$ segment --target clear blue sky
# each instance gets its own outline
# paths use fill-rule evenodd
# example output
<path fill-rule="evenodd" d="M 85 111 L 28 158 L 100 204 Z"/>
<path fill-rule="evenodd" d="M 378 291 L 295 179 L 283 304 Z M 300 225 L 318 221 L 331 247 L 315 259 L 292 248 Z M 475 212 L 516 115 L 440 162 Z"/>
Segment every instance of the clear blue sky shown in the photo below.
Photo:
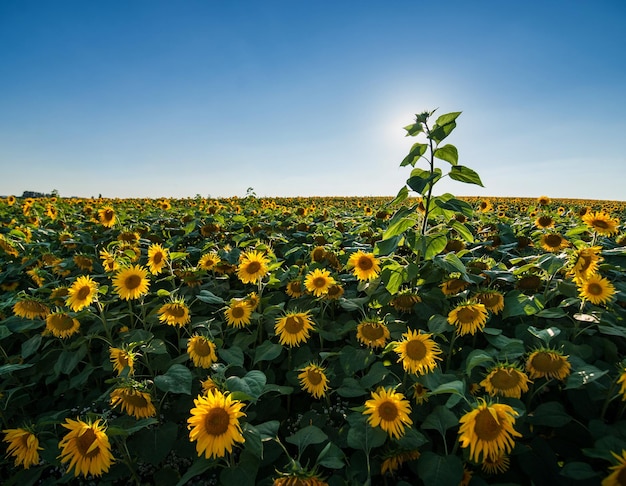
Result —
<path fill-rule="evenodd" d="M 62 196 L 148 197 L 243 196 L 251 186 L 258 196 L 396 195 L 411 170 L 398 166 L 414 141 L 401 128 L 413 122 L 415 113 L 438 107 L 438 113 L 463 111 L 449 142 L 457 146 L 461 162 L 479 173 L 486 188 L 445 180 L 435 191 L 458 195 L 556 197 L 626 200 L 626 2 L 622 0 L 504 1 L 286 1 L 134 0 L 66 1 L 0 0 L 0 195 L 58 190 Z"/>

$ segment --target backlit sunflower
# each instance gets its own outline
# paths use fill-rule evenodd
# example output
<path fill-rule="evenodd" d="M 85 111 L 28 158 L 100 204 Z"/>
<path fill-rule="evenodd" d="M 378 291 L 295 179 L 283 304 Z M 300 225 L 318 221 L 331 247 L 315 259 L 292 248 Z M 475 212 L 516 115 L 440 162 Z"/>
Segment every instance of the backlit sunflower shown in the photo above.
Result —
<path fill-rule="evenodd" d="M 84 255 L 78 254 L 73 256 L 73 261 L 80 270 L 91 272 L 93 271 L 93 260 L 91 257 Z"/>
<path fill-rule="evenodd" d="M 508 454 L 503 454 L 496 458 L 486 457 L 483 461 L 481 465 L 481 470 L 488 474 L 500 474 L 506 472 L 509 468 L 510 464 L 510 460 Z"/>
<path fill-rule="evenodd" d="M 127 367 L 128 369 L 128 375 L 132 376 L 134 372 L 135 353 L 127 349 L 121 348 L 112 347 L 109 349 L 110 359 L 114 369 L 119 376 Z"/>
<path fill-rule="evenodd" d="M 488 319 L 488 313 L 486 308 L 482 303 L 465 302 L 460 304 L 455 308 L 449 312 L 447 320 L 450 324 L 455 326 L 459 335 L 474 334 L 483 329 Z"/>
<path fill-rule="evenodd" d="M 569 242 L 558 233 L 549 233 L 541 236 L 540 243 L 541 247 L 545 250 L 549 252 L 556 253 L 569 246 Z"/>
<path fill-rule="evenodd" d="M 132 383 L 127 386 L 122 386 L 115 389 L 110 393 L 110 401 L 111 407 L 120 406 L 123 412 L 138 419 L 152 417 L 156 415 L 156 410 L 152 402 L 152 398 L 150 394 L 137 388 Z"/>
<path fill-rule="evenodd" d="M 240 410 L 246 405 L 242 402 L 234 399 L 230 396 L 215 389 L 202 396 L 198 396 L 194 401 L 195 407 L 190 410 L 191 416 L 187 419 L 189 432 L 189 438 L 191 442 L 196 442 L 196 450 L 199 457 L 204 454 L 205 458 L 222 457 L 228 452 L 232 452 L 233 446 L 237 443 L 243 443 L 244 439 L 239 419 L 246 414 Z"/>
<path fill-rule="evenodd" d="M 571 365 L 565 356 L 560 352 L 556 350 L 540 348 L 530 354 L 526 361 L 525 367 L 531 379 L 543 378 L 563 380 L 568 377 L 571 372 Z"/>
<path fill-rule="evenodd" d="M 399 439 L 404 435 L 406 426 L 413 423 L 409 415 L 411 412 L 410 403 L 405 398 L 403 394 L 396 392 L 390 388 L 386 389 L 381 387 L 376 391 L 371 392 L 371 399 L 365 402 L 365 406 L 364 415 L 369 415 L 368 422 L 372 427 L 380 426 L 388 435 Z"/>
<path fill-rule="evenodd" d="M 504 404 L 488 404 L 482 399 L 474 409 L 462 416 L 460 420 L 459 437 L 461 447 L 465 448 L 469 447 L 469 460 L 479 463 L 487 459 L 493 461 L 500 457 L 505 453 L 509 453 L 513 449 L 515 438 L 522 435 L 514 429 L 515 418 L 518 414 L 511 406 Z"/>
<path fill-rule="evenodd" d="M 251 323 L 252 309 L 249 304 L 245 299 L 232 299 L 228 307 L 224 312 L 226 319 L 228 325 L 238 328 L 243 328 Z"/>
<path fill-rule="evenodd" d="M 490 369 L 488 374 L 480 384 L 492 397 L 496 395 L 513 398 L 520 398 L 522 393 L 528 392 L 529 379 L 525 373 L 512 364 L 498 363 L 496 366 Z"/>
<path fill-rule="evenodd" d="M 368 347 L 373 348 L 384 348 L 387 342 L 390 337 L 390 333 L 385 323 L 377 318 L 372 318 L 361 321 L 357 327 L 357 340 Z"/>
<path fill-rule="evenodd" d="M 418 459 L 421 455 L 419 450 L 409 450 L 407 451 L 403 451 L 395 452 L 388 456 L 384 458 L 381 464 L 381 474 L 383 475 L 387 473 L 393 475 L 405 462 L 414 461 Z"/>
<path fill-rule="evenodd" d="M 194 335 L 188 340 L 187 351 L 194 365 L 194 366 L 202 368 L 210 368 L 212 364 L 217 361 L 216 346 L 211 340 L 204 336 L 198 335 Z"/>
<path fill-rule="evenodd" d="M 250 283 L 256 283 L 264 277 L 268 272 L 269 259 L 260 252 L 256 251 L 250 251 L 245 253 L 241 256 L 237 271 L 239 279 L 245 284 Z"/>
<path fill-rule="evenodd" d="M 440 285 L 442 292 L 447 296 L 456 295 L 464 290 L 470 285 L 469 282 L 457 278 L 453 278 L 446 281 Z"/>
<path fill-rule="evenodd" d="M 479 303 L 483 304 L 488 311 L 496 315 L 500 313 L 504 308 L 504 296 L 499 291 L 493 290 L 484 290 L 475 295 L 475 300 Z"/>
<path fill-rule="evenodd" d="M 188 306 L 183 298 L 177 298 L 172 300 L 172 301 L 161 306 L 158 311 L 159 321 L 160 321 L 171 326 L 177 326 L 181 327 L 190 322 L 191 318 Z"/>
<path fill-rule="evenodd" d="M 117 271 L 113 279 L 113 287 L 121 299 L 126 300 L 132 300 L 137 299 L 148 293 L 150 283 L 147 278 L 148 274 L 148 270 L 138 265 L 130 265 L 132 266 L 122 268 Z"/>
<path fill-rule="evenodd" d="M 202 255 L 198 262 L 198 268 L 208 271 L 212 270 L 219 264 L 221 260 L 217 252 L 210 252 Z"/>
<path fill-rule="evenodd" d="M 610 467 L 611 474 L 602 481 L 601 486 L 623 486 L 625 483 L 624 479 L 626 478 L 626 450 L 622 450 L 621 456 L 612 451 L 611 453 L 617 462 L 615 465 Z"/>
<path fill-rule="evenodd" d="M 575 282 L 579 282 L 588 279 L 589 277 L 597 272 L 599 264 L 603 259 L 600 254 L 602 247 L 598 246 L 591 246 L 593 247 L 582 248 L 576 251 L 573 255 L 570 261 L 571 267 L 567 274 L 572 277 Z"/>
<path fill-rule="evenodd" d="M 380 261 L 371 253 L 367 253 L 360 250 L 351 255 L 348 260 L 347 267 L 352 269 L 352 271 L 358 280 L 363 281 L 371 280 L 376 278 L 380 272 Z"/>
<path fill-rule="evenodd" d="M 7 443 L 7 456 L 12 456 L 16 467 L 20 466 L 29 470 L 30 466 L 37 465 L 40 461 L 39 451 L 44 449 L 39 446 L 39 441 L 34 433 L 26 428 L 17 428 L 15 429 L 6 429 L 2 431 L 5 435 L 3 442 Z"/>
<path fill-rule="evenodd" d="M 322 246 L 317 246 L 312 250 L 310 255 L 311 257 L 311 261 L 319 263 L 323 262 L 325 258 L 326 252 L 325 248 Z"/>
<path fill-rule="evenodd" d="M 150 271 L 153 275 L 157 275 L 161 273 L 166 265 L 169 257 L 169 250 L 163 247 L 159 244 L 154 243 L 148 249 L 148 267 Z"/>
<path fill-rule="evenodd" d="M 315 269 L 307 274 L 304 281 L 306 289 L 316 297 L 320 297 L 328 293 L 331 286 L 336 284 L 335 279 L 330 275 L 330 271 L 325 269 Z"/>
<path fill-rule="evenodd" d="M 442 360 L 439 356 L 442 352 L 436 342 L 431 338 L 432 334 L 428 333 L 421 333 L 417 331 L 409 329 L 407 332 L 402 334 L 403 339 L 396 344 L 394 350 L 399 355 L 398 362 L 402 363 L 405 372 L 423 375 L 432 372 L 437 365 L 437 360 Z"/>
<path fill-rule="evenodd" d="M 611 300 L 615 293 L 615 288 L 611 282 L 606 278 L 602 277 L 597 274 L 595 274 L 590 276 L 585 280 L 578 282 L 578 289 L 580 297 L 596 305 L 605 304 Z"/>
<path fill-rule="evenodd" d="M 79 276 L 68 289 L 68 295 L 66 303 L 72 311 L 77 312 L 90 305 L 95 299 L 97 295 L 98 285 L 90 276 Z"/>
<path fill-rule="evenodd" d="M 274 327 L 276 335 L 279 337 L 279 342 L 282 346 L 287 345 L 291 347 L 298 346 L 309 339 L 311 330 L 313 329 L 313 322 L 310 317 L 309 311 L 303 312 L 288 311 L 285 315 L 277 319 Z"/>
<path fill-rule="evenodd" d="M 115 212 L 113 208 L 109 206 L 99 209 L 98 212 L 98 218 L 100 223 L 104 226 L 110 228 L 114 226 L 116 220 L 116 216 Z"/>
<path fill-rule="evenodd" d="M 322 367 L 316 364 L 310 364 L 299 370 L 298 378 L 302 389 L 310 394 L 317 399 L 324 397 L 328 388 L 328 383 L 329 381 L 325 373 L 325 368 Z"/>
<path fill-rule="evenodd" d="M 80 324 L 77 319 L 62 311 L 57 311 L 50 314 L 46 317 L 46 329 L 56 337 L 65 338 L 69 337 L 78 332 L 80 328 Z"/>
<path fill-rule="evenodd" d="M 618 232 L 619 220 L 611 218 L 610 215 L 600 211 L 596 212 L 590 212 L 582 216 L 582 220 L 593 230 L 600 235 L 609 236 Z"/>
<path fill-rule="evenodd" d="M 287 284 L 286 291 L 287 295 L 293 298 L 299 298 L 304 294 L 304 290 L 302 286 L 302 282 L 299 278 L 291 281 Z"/>
<path fill-rule="evenodd" d="M 13 313 L 19 317 L 28 319 L 45 318 L 50 312 L 50 308 L 45 304 L 34 298 L 27 297 L 21 299 L 13 305 Z"/>
<path fill-rule="evenodd" d="M 96 422 L 67 419 L 65 423 L 61 425 L 70 431 L 58 442 L 61 453 L 59 457 L 62 463 L 69 463 L 68 471 L 74 470 L 74 477 L 81 475 L 86 476 L 90 475 L 99 476 L 108 471 L 114 459 L 111 453 L 111 449 L 105 426 L 100 424 L 100 418 Z"/>
<path fill-rule="evenodd" d="M 395 309 L 401 312 L 411 313 L 415 304 L 422 301 L 421 297 L 415 293 L 411 292 L 405 292 L 396 296 L 392 299 L 391 304 Z"/>

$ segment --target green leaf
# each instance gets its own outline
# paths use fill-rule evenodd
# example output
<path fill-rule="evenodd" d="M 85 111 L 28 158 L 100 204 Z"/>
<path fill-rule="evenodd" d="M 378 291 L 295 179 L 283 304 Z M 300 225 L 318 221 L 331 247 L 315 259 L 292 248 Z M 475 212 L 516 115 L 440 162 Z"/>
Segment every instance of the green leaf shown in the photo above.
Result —
<path fill-rule="evenodd" d="M 567 313 L 561 307 L 552 308 L 544 309 L 537 313 L 538 318 L 539 317 L 551 319 L 561 318 L 567 316 Z"/>
<path fill-rule="evenodd" d="M 294 434 L 284 439 L 288 442 L 297 446 L 299 450 L 299 454 L 301 455 L 308 445 L 323 443 L 329 438 L 321 429 L 313 425 L 309 425 L 299 430 Z"/>
<path fill-rule="evenodd" d="M 262 361 L 270 361 L 274 359 L 279 356 L 282 351 L 283 347 L 279 344 L 273 343 L 270 341 L 265 341 L 255 349 L 254 365 Z"/>
<path fill-rule="evenodd" d="M 217 355 L 228 364 L 232 366 L 243 366 L 244 362 L 244 354 L 242 349 L 238 347 L 234 346 L 226 349 L 219 349 Z"/>
<path fill-rule="evenodd" d="M 375 242 L 374 254 L 377 256 L 386 255 L 392 254 L 398 247 L 398 245 L 402 239 L 402 235 L 397 235 L 380 241 Z"/>
<path fill-rule="evenodd" d="M 433 260 L 436 265 L 447 273 L 453 273 L 457 272 L 464 276 L 467 274 L 467 270 L 465 266 L 459 258 L 453 253 L 447 253 L 445 256 L 437 257 Z"/>
<path fill-rule="evenodd" d="M 424 451 L 419 458 L 417 465 L 417 473 L 425 485 L 450 486 L 458 486 L 463 476 L 463 465 L 461 459 L 455 455 L 442 456 L 430 451 Z"/>
<path fill-rule="evenodd" d="M 466 360 L 466 374 L 469 376 L 474 368 L 483 364 L 493 362 L 493 358 L 490 354 L 483 350 L 479 349 L 474 349 L 468 356 Z"/>
<path fill-rule="evenodd" d="M 350 425 L 347 437 L 348 446 L 354 449 L 361 450 L 369 455 L 372 448 L 378 447 L 384 444 L 387 438 L 387 433 L 379 427 L 371 427 L 366 421 L 365 417 L 362 414 L 349 415 L 347 419 Z"/>
<path fill-rule="evenodd" d="M 417 168 L 413 169 L 409 178 L 407 181 L 407 185 L 414 191 L 424 195 L 428 192 L 429 188 L 441 178 L 442 172 L 440 168 L 435 168 L 432 173 L 428 171 Z"/>
<path fill-rule="evenodd" d="M 429 260 L 441 253 L 445 248 L 448 240 L 445 232 L 440 234 L 430 235 L 426 235 L 424 239 L 426 250 L 424 256 L 425 260 Z"/>
<path fill-rule="evenodd" d="M 382 238 L 384 240 L 386 240 L 403 233 L 408 229 L 418 224 L 418 219 L 411 217 L 405 217 L 391 223 L 383 233 Z"/>
<path fill-rule="evenodd" d="M 531 413 L 529 413 L 527 418 L 529 422 L 535 425 L 539 425 L 553 427 L 561 427 L 569 423 L 572 419 L 572 417 L 566 413 L 563 405 L 557 402 L 552 401 L 541 404 Z"/>
<path fill-rule="evenodd" d="M 87 346 L 82 344 L 78 349 L 74 350 L 67 350 L 62 352 L 56 362 L 55 361 L 54 370 L 56 374 L 61 374 L 61 373 L 69 375 L 76 367 L 87 354 Z"/>
<path fill-rule="evenodd" d="M 138 457 L 148 463 L 156 466 L 166 457 L 171 450 L 176 440 L 178 429 L 178 424 L 171 422 L 167 422 L 155 428 L 148 429 L 144 428 L 138 431 L 128 442 L 130 449 L 136 452 Z M 154 420 L 153 424 L 159 422 Z"/>
<path fill-rule="evenodd" d="M 5 338 L 12 334 L 12 333 L 7 326 L 3 325 L 0 325 L 0 340 Z"/>
<path fill-rule="evenodd" d="M 407 199 L 409 195 L 409 191 L 407 186 L 405 184 L 399 191 L 395 198 L 389 203 L 388 203 L 390 206 L 396 204 L 400 203 Z"/>
<path fill-rule="evenodd" d="M 263 447 L 262 440 L 259 433 L 257 429 L 247 423 L 244 423 L 243 430 L 244 442 L 244 446 L 247 451 L 252 455 L 262 460 L 263 454 Z"/>
<path fill-rule="evenodd" d="M 442 334 L 452 329 L 454 327 L 450 325 L 446 317 L 438 314 L 436 314 L 431 316 L 428 322 L 428 328 L 429 332 L 436 334 Z"/>
<path fill-rule="evenodd" d="M 429 138 L 433 140 L 437 144 L 446 138 L 456 127 L 456 122 L 451 122 L 440 126 L 440 125 L 436 124 L 434 125 L 430 133 Z"/>
<path fill-rule="evenodd" d="M 457 181 L 474 184 L 479 186 L 484 187 L 479 176 L 476 172 L 469 168 L 464 166 L 457 165 L 452 167 L 449 173 L 450 178 Z"/>
<path fill-rule="evenodd" d="M 412 450 L 417 449 L 423 445 L 428 443 L 429 439 L 413 427 L 409 427 L 405 429 L 405 433 L 400 439 L 396 439 L 396 441 L 400 447 L 406 450 Z"/>
<path fill-rule="evenodd" d="M 338 394 L 343 397 L 356 397 L 365 395 L 368 393 L 366 389 L 361 386 L 357 380 L 349 376 L 344 378 L 341 386 L 337 390 Z"/>
<path fill-rule="evenodd" d="M 37 352 L 42 341 L 42 337 L 41 334 L 36 334 L 24 342 L 22 344 L 21 348 L 21 352 L 22 358 L 26 359 L 27 358 Z"/>
<path fill-rule="evenodd" d="M 439 116 L 436 121 L 436 125 L 443 126 L 453 122 L 460 116 L 462 112 L 449 112 L 451 113 L 444 114 Z"/>
<path fill-rule="evenodd" d="M 406 136 L 416 136 L 423 132 L 423 127 L 421 123 L 416 123 L 404 127 L 404 130 L 408 131 Z"/>
<path fill-rule="evenodd" d="M 544 308 L 544 305 L 541 299 L 537 296 L 533 296 L 529 297 L 516 290 L 514 290 L 507 293 L 505 297 L 505 306 L 501 317 L 504 319 L 511 317 L 522 316 L 528 316 L 536 314 Z"/>
<path fill-rule="evenodd" d="M 260 459 L 245 449 L 244 449 L 240 456 L 238 463 L 234 466 L 222 469 L 219 479 L 220 480 L 219 484 L 243 486 L 254 486 L 257 484 L 256 479 L 260 463 Z"/>
<path fill-rule="evenodd" d="M 280 428 L 280 422 L 277 420 L 271 420 L 273 421 L 268 421 L 254 426 L 258 432 L 260 436 L 262 441 L 270 440 L 277 437 L 279 426 Z"/>
<path fill-rule="evenodd" d="M 473 234 L 466 224 L 460 222 L 453 219 L 448 225 L 451 229 L 458 233 L 459 236 L 464 240 L 469 243 L 474 243 L 474 236 Z"/>
<path fill-rule="evenodd" d="M 395 295 L 406 280 L 407 280 L 408 276 L 407 272 L 404 266 L 397 262 L 391 262 L 386 265 L 381 273 L 381 278 L 384 283 L 386 281 L 385 289 L 392 295 Z"/>
<path fill-rule="evenodd" d="M 455 414 L 442 405 L 438 405 L 424 420 L 422 424 L 422 429 L 430 429 L 437 430 L 443 436 L 445 436 L 445 432 L 452 427 L 456 426 L 458 424 L 458 420 Z"/>
<path fill-rule="evenodd" d="M 464 395 L 465 390 L 465 386 L 463 382 L 459 380 L 455 380 L 447 383 L 442 384 L 429 393 L 433 395 L 444 394 L 453 394 Z"/>
<path fill-rule="evenodd" d="M 0 376 L 22 369 L 29 368 L 33 366 L 33 364 L 8 364 L 0 366 Z"/>
<path fill-rule="evenodd" d="M 180 364 L 173 364 L 164 375 L 157 375 L 154 379 L 155 385 L 162 391 L 172 393 L 177 393 L 189 395 L 191 394 L 192 380 L 192 373 L 188 368 Z"/>
<path fill-rule="evenodd" d="M 538 338 L 543 341 L 547 346 L 552 338 L 557 336 L 561 333 L 560 329 L 556 327 L 552 327 L 545 329 L 538 329 L 533 326 L 529 325 L 527 329 L 534 336 Z"/>
<path fill-rule="evenodd" d="M 436 149 L 433 155 L 437 158 L 448 162 L 455 167 L 458 163 L 458 151 L 456 147 L 450 144 L 448 144 L 443 146 Z"/>
<path fill-rule="evenodd" d="M 417 160 L 426 152 L 428 148 L 428 144 L 419 143 L 415 143 L 411 148 L 408 155 L 404 158 L 400 165 L 402 167 L 409 165 L 414 166 Z"/>
<path fill-rule="evenodd" d="M 247 399 L 254 402 L 262 395 L 267 380 L 266 376 L 261 370 L 251 370 L 242 378 L 235 376 L 228 377 L 226 381 L 226 387 L 232 392 L 239 392 L 245 395 Z"/>
<path fill-rule="evenodd" d="M 328 443 L 319 454 L 317 459 L 316 464 L 330 469 L 341 469 L 345 467 L 345 455 L 341 449 L 332 442 L 328 442 Z"/>
<path fill-rule="evenodd" d="M 568 478 L 580 481 L 580 480 L 589 479 L 597 476 L 601 473 L 594 471 L 588 463 L 574 461 L 566 464 L 564 466 L 560 471 L 560 475 Z"/>
<path fill-rule="evenodd" d="M 376 360 L 376 357 L 371 349 L 361 349 L 350 346 L 345 346 L 342 350 L 340 356 L 340 362 L 345 373 L 348 377 L 356 375 L 355 373 L 364 369 Z"/>
<path fill-rule="evenodd" d="M 220 297 L 207 290 L 201 290 L 196 298 L 201 301 L 209 304 L 222 305 L 226 302 Z"/>
<path fill-rule="evenodd" d="M 196 460 L 181 478 L 175 486 L 184 486 L 193 478 L 216 466 L 218 463 L 216 459 L 208 459 L 201 457 Z"/>
<path fill-rule="evenodd" d="M 608 370 L 601 370 L 589 364 L 585 364 L 581 366 L 576 366 L 576 371 L 570 374 L 566 382 L 565 389 L 575 389 L 597 380 L 598 379 L 608 373 Z"/>
<path fill-rule="evenodd" d="M 373 388 L 376 385 L 380 384 L 391 372 L 389 368 L 385 366 L 381 362 L 377 361 L 372 366 L 368 372 L 360 381 L 361 386 L 367 389 Z"/>

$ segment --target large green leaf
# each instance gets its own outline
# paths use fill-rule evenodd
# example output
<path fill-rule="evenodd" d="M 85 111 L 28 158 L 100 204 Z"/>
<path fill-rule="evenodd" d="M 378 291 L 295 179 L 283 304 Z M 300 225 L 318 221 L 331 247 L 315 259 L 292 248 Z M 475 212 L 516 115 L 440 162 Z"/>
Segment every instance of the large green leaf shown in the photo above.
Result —
<path fill-rule="evenodd" d="M 455 414 L 442 405 L 437 405 L 433 411 L 425 418 L 421 426 L 424 429 L 430 429 L 437 430 L 443 436 L 445 436 L 446 431 L 452 427 L 456 426 L 458 424 L 458 420 Z"/>
<path fill-rule="evenodd" d="M 430 451 L 424 451 L 421 455 L 418 461 L 417 468 L 418 475 L 426 485 L 448 486 L 458 486 L 463 476 L 463 464 L 460 458 L 455 455 L 442 456 Z"/>
<path fill-rule="evenodd" d="M 417 168 L 413 169 L 407 182 L 407 185 L 413 190 L 423 195 L 425 195 L 433 184 L 437 182 L 442 177 L 442 170 L 436 167 L 432 172 Z"/>
<path fill-rule="evenodd" d="M 154 378 L 154 382 L 157 388 L 165 392 L 191 395 L 192 379 L 192 373 L 187 367 L 180 364 L 173 364 L 164 375 L 159 375 Z"/>
<path fill-rule="evenodd" d="M 479 186 L 484 187 L 480 178 L 478 174 L 473 170 L 469 168 L 464 166 L 457 165 L 452 167 L 449 173 L 450 178 L 457 181 L 474 184 Z"/>
<path fill-rule="evenodd" d="M 266 376 L 261 370 L 251 370 L 242 378 L 235 376 L 227 377 L 226 384 L 227 388 L 237 396 L 247 400 L 255 401 L 262 395 L 267 380 Z"/>
<path fill-rule="evenodd" d="M 319 444 L 325 442 L 329 437 L 319 428 L 313 425 L 309 425 L 299 430 L 294 434 L 284 439 L 288 442 L 297 446 L 300 456 L 306 447 L 312 444 Z"/>
<path fill-rule="evenodd" d="M 409 165 L 414 166 L 415 162 L 426 152 L 428 148 L 428 144 L 419 143 L 415 143 L 411 148 L 408 155 L 404 158 L 400 165 L 402 167 Z"/>
<path fill-rule="evenodd" d="M 458 163 L 458 151 L 456 147 L 450 144 L 448 144 L 443 146 L 436 149 L 433 155 L 437 158 L 448 162 L 455 167 Z"/>

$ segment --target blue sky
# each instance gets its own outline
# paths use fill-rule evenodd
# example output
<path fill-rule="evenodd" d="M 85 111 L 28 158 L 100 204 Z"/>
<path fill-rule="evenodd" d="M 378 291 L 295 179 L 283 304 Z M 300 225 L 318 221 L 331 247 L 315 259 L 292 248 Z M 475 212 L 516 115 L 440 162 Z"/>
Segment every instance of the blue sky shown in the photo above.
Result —
<path fill-rule="evenodd" d="M 251 186 L 258 196 L 394 196 L 409 176 L 410 169 L 398 167 L 414 141 L 401 128 L 413 122 L 415 114 L 438 107 L 438 114 L 462 110 L 456 131 L 446 140 L 458 147 L 461 163 L 479 172 L 485 188 L 443 179 L 434 192 L 481 196 L 560 197 L 626 200 L 626 160 L 624 138 L 626 131 L 626 1 L 504 1 L 251 1 L 149 0 L 67 1 L 0 0 L 0 195 L 20 194 L 25 190 L 49 192 L 55 189 L 63 196 L 146 197 L 243 196 Z"/>

